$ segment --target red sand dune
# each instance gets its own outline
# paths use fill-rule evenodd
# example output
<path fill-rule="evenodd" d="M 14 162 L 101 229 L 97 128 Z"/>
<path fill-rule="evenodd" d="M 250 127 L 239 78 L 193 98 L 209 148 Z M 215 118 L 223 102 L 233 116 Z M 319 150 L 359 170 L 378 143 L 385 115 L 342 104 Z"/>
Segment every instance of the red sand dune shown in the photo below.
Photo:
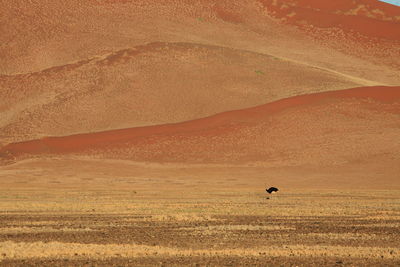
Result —
<path fill-rule="evenodd" d="M 217 163 L 245 163 L 288 166 L 305 164 L 330 165 L 359 162 L 373 162 L 382 170 L 399 165 L 399 105 L 399 87 L 365 87 L 378 85 L 395 86 L 400 85 L 399 36 L 399 8 L 373 0 L 348 0 L 328 1 L 306 0 L 202 0 L 198 1 L 182 0 L 61 1 L 41 0 L 37 1 L 6 1 L 0 8 L 0 113 L 0 143 L 2 159 L 8 161 L 37 157 L 67 157 L 108 158 L 150 162 Z M 266 105 L 249 108 L 278 99 L 284 99 Z M 336 91 L 360 86 L 365 88 Z M 39 139 L 44 136 L 59 136 Z"/>
<path fill-rule="evenodd" d="M 283 18 L 289 23 L 307 27 L 312 26 L 320 28 L 337 28 L 345 31 L 351 34 L 358 33 L 366 37 L 381 38 L 391 40 L 400 41 L 400 8 L 396 6 L 385 3 L 375 0 L 352 1 L 348 0 L 323 1 L 317 0 L 277 0 L 273 1 L 261 0 L 271 14 L 276 17 Z"/>
<path fill-rule="evenodd" d="M 373 0 L 347 0 L 329 1 L 307 0 L 253 0 L 249 1 L 235 0 L 204 0 L 198 1 L 182 0 L 150 1 L 146 0 L 124 1 L 85 1 L 77 0 L 61 1 L 42 0 L 33 2 L 19 1 L 6 1 L 0 8 L 1 16 L 0 47 L 0 73 L 7 74 L 29 73 L 76 62 L 139 45 L 155 42 L 185 42 L 216 45 L 226 47 L 244 49 L 282 55 L 301 61 L 306 60 L 321 66 L 315 55 L 320 54 L 322 48 L 321 44 L 311 42 L 304 33 L 280 25 L 271 19 L 271 15 L 285 19 L 306 27 L 330 27 L 354 31 L 366 36 L 398 41 L 399 8 Z M 383 43 L 378 40 L 366 50 L 357 45 L 354 50 L 362 50 L 357 57 L 367 52 L 374 55 L 376 62 L 393 65 L 392 57 L 398 50 Z M 339 42 L 338 47 L 347 48 L 348 41 L 339 40 L 334 34 L 330 36 L 331 42 Z M 334 58 L 344 56 L 331 51 L 330 60 L 323 63 L 334 65 Z"/>
<path fill-rule="evenodd" d="M 338 91 L 325 92 L 293 97 L 248 109 L 226 112 L 202 119 L 173 124 L 125 129 L 60 137 L 50 137 L 31 141 L 9 144 L 1 149 L 0 153 L 5 160 L 20 159 L 40 156 L 59 155 L 89 155 L 94 157 L 131 159 L 137 161 L 166 162 L 241 163 L 255 161 L 288 164 L 304 164 L 312 162 L 319 164 L 332 164 L 338 161 L 366 160 L 377 155 L 389 156 L 399 161 L 400 142 L 393 142 L 400 139 L 400 87 L 364 87 Z"/>
<path fill-rule="evenodd" d="M 391 66 L 399 70 L 400 66 L 398 47 L 400 46 L 400 8 L 396 6 L 381 2 L 377 0 L 344 0 L 330 1 L 308 0 L 261 0 L 268 14 L 276 19 L 281 23 L 295 27 L 318 42 L 323 46 L 329 47 L 348 55 L 352 55 L 369 61 Z"/>
<path fill-rule="evenodd" d="M 93 131 L 97 132 L 125 128 L 173 123 L 201 118 L 226 111 L 248 108 L 295 95 L 365 86 L 396 86 L 400 84 L 399 41 L 395 38 L 398 30 L 398 8 L 375 1 L 316 1 L 202 0 L 198 1 L 182 0 L 151 1 L 147 0 L 101 1 L 92 0 L 88 1 L 75 0 L 63 1 L 42 0 L 38 1 L 5 1 L 0 7 L 0 110 L 0 145 L 50 136 L 63 136 Z M 338 29 L 363 34 L 363 42 L 354 42 L 336 34 Z M 311 33 L 302 29 L 323 29 L 323 34 Z M 289 18 L 288 24 L 272 17 Z M 314 38 L 322 35 L 323 42 Z"/>
<path fill-rule="evenodd" d="M 196 119 L 226 111 L 251 107 L 298 94 L 363 86 L 362 82 L 312 67 L 285 61 L 263 54 L 214 46 L 185 43 L 167 43 L 157 42 L 122 50 L 103 57 L 52 68 L 36 73 L 0 77 L 0 109 L 2 113 L 0 120 L 0 144 L 36 139 L 46 136 L 57 136 L 117 129 L 179 122 Z"/>

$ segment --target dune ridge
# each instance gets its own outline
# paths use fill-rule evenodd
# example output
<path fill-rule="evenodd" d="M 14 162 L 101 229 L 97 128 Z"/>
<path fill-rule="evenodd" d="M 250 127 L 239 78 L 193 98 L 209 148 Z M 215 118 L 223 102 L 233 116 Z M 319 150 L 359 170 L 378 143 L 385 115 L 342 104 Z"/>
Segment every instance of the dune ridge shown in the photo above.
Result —
<path fill-rule="evenodd" d="M 42 155 L 90 155 L 96 157 L 132 159 L 138 161 L 214 162 L 237 161 L 261 161 L 273 158 L 278 161 L 281 154 L 283 161 L 287 160 L 291 150 L 299 152 L 309 145 L 311 149 L 311 159 L 316 155 L 312 153 L 327 154 L 331 153 L 315 147 L 314 141 L 320 138 L 324 142 L 329 142 L 326 138 L 338 141 L 343 138 L 337 145 L 337 149 L 341 150 L 340 146 L 348 147 L 354 145 L 352 138 L 357 135 L 366 146 L 367 154 L 382 152 L 378 143 L 368 145 L 367 141 L 387 127 L 388 133 L 382 146 L 386 153 L 395 153 L 394 148 L 387 147 L 387 136 L 399 135 L 398 127 L 400 108 L 400 87 L 363 87 L 345 90 L 317 93 L 292 97 L 252 108 L 221 113 L 210 117 L 180 123 L 124 129 L 59 137 L 50 137 L 7 145 L 0 150 L 3 159 L 16 159 Z M 340 160 L 341 153 L 348 154 L 345 150 L 327 156 Z M 354 159 L 358 157 L 359 152 L 353 151 L 350 156 Z M 306 138 L 306 142 L 294 144 L 292 142 Z M 322 119 L 331 120 L 332 125 Z M 345 125 L 336 129 L 334 125 Z M 312 140 L 306 133 L 314 135 Z M 297 131 L 299 136 L 295 136 Z"/>
<path fill-rule="evenodd" d="M 65 71 L 73 70 L 93 62 L 99 65 L 111 65 L 126 62 L 128 58 L 139 54 L 161 49 L 168 46 L 173 47 L 204 47 L 212 49 L 228 49 L 240 53 L 250 53 L 265 57 L 270 57 L 279 60 L 295 64 L 302 65 L 307 68 L 314 68 L 319 70 L 328 72 L 334 75 L 345 78 L 361 85 L 367 86 L 386 85 L 381 82 L 372 80 L 346 74 L 339 71 L 319 66 L 313 65 L 303 62 L 280 56 L 274 56 L 274 55 L 262 52 L 236 48 L 232 48 L 223 46 L 206 44 L 183 42 L 154 42 L 122 49 L 101 55 L 97 55 L 90 58 L 80 60 L 80 61 L 73 62 L 51 67 L 33 72 L 13 74 L 9 75 L 5 74 L 0 76 L 0 77 L 5 79 L 10 78 L 16 79 L 34 76 L 42 76 Z"/>
<path fill-rule="evenodd" d="M 398 8 L 367 0 L 326 2 L 306 0 L 276 1 L 202 0 L 195 3 L 186 0 L 146 1 L 85 1 L 73 0 L 66 2 L 41 0 L 32 2 L 13 1 L 2 4 L 0 23 L 5 26 L 0 29 L 0 112 L 0 145 L 52 136 L 62 136 L 75 134 L 172 123 L 202 118 L 221 112 L 252 107 L 283 98 L 308 93 L 377 85 L 394 86 L 400 84 L 398 52 L 399 41 L 389 37 L 398 30 Z M 374 31 L 370 34 L 347 27 L 352 24 Z M 378 36 L 374 33 L 386 34 L 386 26 L 390 31 L 388 36 Z M 322 19 L 316 14 L 325 14 L 327 19 Z M 376 21 L 375 27 L 365 27 Z M 362 34 L 362 41 L 356 41 Z"/>
<path fill-rule="evenodd" d="M 384 64 L 396 69 L 400 69 L 400 63 L 398 59 L 398 48 L 400 45 L 400 8 L 383 2 L 372 0 L 363 0 L 353 1 L 341 0 L 332 2 L 309 0 L 270 1 L 260 0 L 269 15 L 281 23 L 295 27 L 317 41 L 320 45 L 328 47 L 346 54 L 355 56 L 377 64 Z"/>
<path fill-rule="evenodd" d="M 358 33 L 366 37 L 381 38 L 393 41 L 400 41 L 400 30 L 399 26 L 400 20 L 400 8 L 383 2 L 372 0 L 354 1 L 340 0 L 332 2 L 309 0 L 295 0 L 283 1 L 279 0 L 271 1 L 260 0 L 272 15 L 278 18 L 284 19 L 285 22 L 294 24 L 300 27 L 309 27 L 310 25 L 320 28 L 338 28 L 350 34 Z"/>
<path fill-rule="evenodd" d="M 0 38 L 4 38 L 4 45 L 0 50 L 3 61 L 0 65 L 0 73 L 7 74 L 27 73 L 80 61 L 135 46 L 155 42 L 187 42 L 222 46 L 256 51 L 263 50 L 268 53 L 282 56 L 282 48 L 288 58 L 323 67 L 315 56 L 328 51 L 319 43 L 312 42 L 302 33 L 284 26 L 272 18 L 283 17 L 317 28 L 324 22 L 340 28 L 339 18 L 351 25 L 359 25 L 358 21 L 365 23 L 378 22 L 372 27 L 366 27 L 362 24 L 358 30 L 372 30 L 378 34 L 383 34 L 390 29 L 395 29 L 392 35 L 396 38 L 399 13 L 396 7 L 372 0 L 346 1 L 335 1 L 334 4 L 311 0 L 271 1 L 255 0 L 251 1 L 203 0 L 198 2 L 173 0 L 152 2 L 146 0 L 134 1 L 86 1 L 71 0 L 67 3 L 42 0 L 35 3 L 22 4 L 17 2 L 9 2 L 2 6 L 3 13 L 2 24 L 14 26 L 4 28 Z M 384 44 L 383 38 L 377 38 L 370 52 L 381 53 L 375 59 L 382 65 L 393 64 L 392 54 L 398 51 Z M 341 54 L 329 49 L 331 55 L 329 68 L 332 69 L 335 57 L 343 57 L 347 60 L 357 60 L 361 53 L 354 57 Z M 334 34 L 330 36 L 331 42 L 339 41 L 338 37 Z M 321 20 L 316 11 L 327 15 Z M 346 45 L 346 41 L 340 40 L 340 46 Z M 359 67 L 366 67 L 370 63 L 366 62 Z M 297 41 L 292 42 L 288 36 Z M 292 17 L 294 10 L 297 15 Z M 361 48 L 359 43 L 356 50 Z"/>
<path fill-rule="evenodd" d="M 232 172 L 230 166 L 241 166 L 261 178 L 262 170 L 281 166 L 295 178 L 304 165 L 314 165 L 307 172 L 322 184 L 326 181 L 316 173 L 327 174 L 351 181 L 354 186 L 367 176 L 373 182 L 376 176 L 397 183 L 399 160 L 399 119 L 398 87 L 400 83 L 399 38 L 399 8 L 372 0 L 349 1 L 283 0 L 206 0 L 194 1 L 184 0 L 62 1 L 42 0 L 38 1 L 8 1 L 1 6 L 0 30 L 0 158 L 2 163 L 20 163 L 1 168 L 6 179 L 20 178 L 20 167 L 29 169 L 30 162 L 39 168 L 23 176 L 29 181 L 34 173 L 43 171 L 40 166 L 54 166 L 54 176 L 58 176 L 64 162 L 73 162 L 82 167 L 82 176 L 89 176 L 88 161 L 111 162 L 110 177 L 114 177 L 115 170 L 111 165 L 126 162 L 130 166 L 153 166 L 198 164 L 190 175 L 195 178 L 201 166 L 223 165 L 227 178 Z M 361 86 L 365 88 L 341 90 Z M 65 179 L 73 180 L 68 174 Z"/>
<path fill-rule="evenodd" d="M 38 72 L 29 74 L 0 77 L 0 107 L 2 114 L 0 121 L 0 142 L 5 143 L 34 139 L 44 136 L 73 134 L 96 131 L 179 122 L 209 116 L 223 111 L 246 108 L 301 93 L 343 89 L 363 85 L 364 81 L 325 70 L 259 53 L 223 47 L 188 43 L 173 43 L 157 42 L 118 51 L 104 56 L 62 66 L 55 67 Z"/>

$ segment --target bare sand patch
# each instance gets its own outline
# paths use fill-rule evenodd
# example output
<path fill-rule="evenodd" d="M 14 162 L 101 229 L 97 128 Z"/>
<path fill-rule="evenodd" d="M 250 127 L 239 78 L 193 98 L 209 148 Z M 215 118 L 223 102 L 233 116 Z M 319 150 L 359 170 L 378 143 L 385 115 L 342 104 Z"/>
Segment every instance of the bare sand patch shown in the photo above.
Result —
<path fill-rule="evenodd" d="M 169 248 L 167 247 L 135 245 L 121 245 L 115 244 L 109 245 L 87 244 L 72 243 L 52 242 L 47 243 L 39 242 L 28 243 L 7 241 L 0 243 L 0 249 L 3 259 L 8 259 L 35 258 L 40 257 L 53 258 L 81 256 L 93 258 L 122 257 L 165 256 L 214 256 L 218 255 L 223 256 L 257 256 L 264 255 L 276 257 L 283 256 L 300 256 L 309 257 L 332 256 L 351 258 L 379 258 L 383 257 L 391 259 L 400 259 L 400 250 L 396 248 L 363 247 L 359 248 L 339 246 L 305 246 L 301 245 L 293 246 L 266 247 L 257 249 L 236 249 L 214 250 L 193 250 Z"/>

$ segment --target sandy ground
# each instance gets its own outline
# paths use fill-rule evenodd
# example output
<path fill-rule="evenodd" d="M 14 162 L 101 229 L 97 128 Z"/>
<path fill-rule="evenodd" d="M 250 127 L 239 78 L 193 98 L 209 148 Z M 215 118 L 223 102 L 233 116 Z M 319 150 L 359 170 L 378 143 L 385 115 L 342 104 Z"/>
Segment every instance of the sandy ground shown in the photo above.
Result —
<path fill-rule="evenodd" d="M 100 160 L 72 158 L 26 160 L 0 168 L 0 266 L 135 266 L 263 266 L 268 265 L 277 266 L 397 266 L 400 262 L 400 247 L 398 229 L 400 225 L 400 189 L 396 172 L 390 180 L 383 170 L 381 175 L 376 174 L 382 166 L 371 163 L 367 165 L 318 168 L 307 166 L 291 168 L 269 168 L 261 166 L 153 164 L 118 160 Z M 269 195 L 263 190 L 271 185 L 281 189 L 278 193 Z"/>
<path fill-rule="evenodd" d="M 166 164 L 134 162 L 127 160 L 84 159 L 75 157 L 68 158 L 50 159 L 25 160 L 15 164 L 0 167 L 0 184 L 2 188 L 28 189 L 43 188 L 53 189 L 60 188 L 83 189 L 87 190 L 92 189 L 122 188 L 150 190 L 179 189 L 206 190 L 211 187 L 220 190 L 228 187 L 232 190 L 239 190 L 242 186 L 257 191 L 269 185 L 273 185 L 294 190 L 299 189 L 337 189 L 341 190 L 352 189 L 366 190 L 371 189 L 385 190 L 392 189 L 400 190 L 398 174 L 399 170 L 395 162 L 390 161 L 383 165 L 382 161 L 376 162 L 372 161 L 329 166 L 308 165 L 296 166 L 270 167 L 265 165 L 249 164 L 238 165 L 218 164 Z"/>
<path fill-rule="evenodd" d="M 196 186 L 177 185 L 183 182 L 171 178 L 168 185 L 139 185 L 129 187 L 123 184 L 101 189 L 80 187 L 74 189 L 55 185 L 50 191 L 46 187 L 2 189 L 0 193 L 1 222 L 0 233 L 0 264 L 4 266 L 72 266 L 76 265 L 89 266 L 228 266 L 269 265 L 292 266 L 335 266 L 397 266 L 400 262 L 400 246 L 398 229 L 400 225 L 400 192 L 395 190 L 345 190 L 287 189 L 281 186 L 279 194 L 267 196 L 262 185 L 257 189 L 247 182 L 240 186 L 226 182 L 222 184 L 205 186 L 201 190 Z"/>

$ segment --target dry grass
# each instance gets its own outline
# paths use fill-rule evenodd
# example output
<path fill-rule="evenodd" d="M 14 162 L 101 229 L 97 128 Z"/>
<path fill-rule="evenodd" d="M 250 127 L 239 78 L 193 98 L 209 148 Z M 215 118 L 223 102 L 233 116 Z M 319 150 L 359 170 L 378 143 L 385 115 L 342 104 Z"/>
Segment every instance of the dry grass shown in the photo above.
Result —
<path fill-rule="evenodd" d="M 167 259 L 173 265 L 182 264 L 183 259 L 189 258 L 206 261 L 211 265 L 227 265 L 233 257 L 237 265 L 251 264 L 251 260 L 262 259 L 272 263 L 272 259 L 284 259 L 283 265 L 291 263 L 308 265 L 327 264 L 333 260 L 341 262 L 357 262 L 362 260 L 376 264 L 395 265 L 400 261 L 400 234 L 396 230 L 400 224 L 400 195 L 398 191 L 358 191 L 348 192 L 330 191 L 282 192 L 267 200 L 265 195 L 247 191 L 239 192 L 203 191 L 199 192 L 169 191 L 162 192 L 134 191 L 25 191 L 0 191 L 1 226 L 0 231 L 0 260 L 5 265 L 22 265 L 28 261 L 38 264 L 56 264 L 57 260 L 64 259 L 80 265 L 80 260 L 96 261 L 98 265 L 109 265 L 113 262 L 128 266 L 131 260 L 137 259 L 138 263 L 151 261 L 150 267 L 159 259 Z"/>
<path fill-rule="evenodd" d="M 0 234 L 11 234 L 32 233 L 39 233 L 60 232 L 68 232 L 83 231 L 87 232 L 88 231 L 92 231 L 92 229 L 88 228 L 70 228 L 64 227 L 60 228 L 46 227 L 3 227 L 5 228 L 0 228 Z"/>
<path fill-rule="evenodd" d="M 16 259 L 25 258 L 34 258 L 43 257 L 60 258 L 78 256 L 83 256 L 91 258 L 124 257 L 138 257 L 159 255 L 164 256 L 182 256 L 186 257 L 195 256 L 242 256 L 240 257 L 265 255 L 273 257 L 286 256 L 312 257 L 331 256 L 350 258 L 381 258 L 382 256 L 389 259 L 400 259 L 399 249 L 393 248 L 366 247 L 358 248 L 339 246 L 313 246 L 295 245 L 277 246 L 261 247 L 257 249 L 247 249 L 243 248 L 237 249 L 207 250 L 202 250 L 180 249 L 156 246 L 132 245 L 125 245 L 111 244 L 107 245 L 51 242 L 47 243 L 39 242 L 33 242 L 31 243 L 7 241 L 0 243 L 0 248 L 4 257 Z"/>

